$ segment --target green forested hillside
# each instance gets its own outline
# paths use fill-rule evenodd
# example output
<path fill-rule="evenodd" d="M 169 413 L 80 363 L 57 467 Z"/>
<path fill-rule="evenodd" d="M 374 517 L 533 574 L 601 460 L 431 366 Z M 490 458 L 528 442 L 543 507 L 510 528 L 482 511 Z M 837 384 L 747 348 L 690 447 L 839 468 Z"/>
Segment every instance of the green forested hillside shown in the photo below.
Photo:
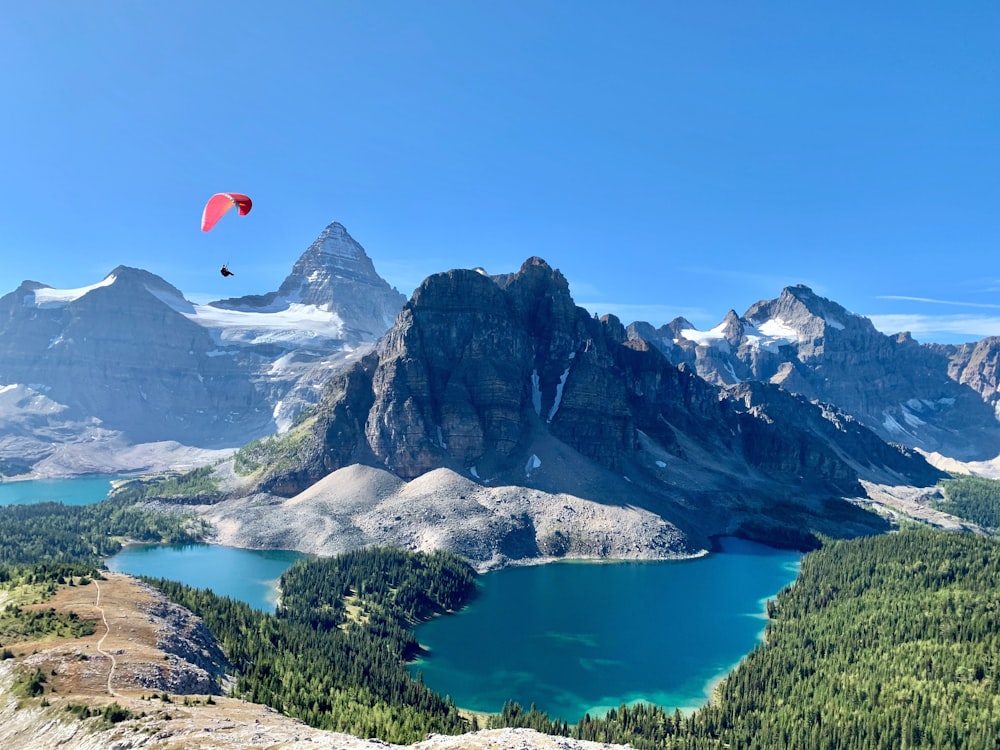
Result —
<path fill-rule="evenodd" d="M 987 529 L 1000 530 L 1000 481 L 981 477 L 963 476 L 942 482 L 941 485 L 945 498 L 943 502 L 938 502 L 936 508 L 977 524 Z"/>
<path fill-rule="evenodd" d="M 119 551 L 124 540 L 157 543 L 184 543 L 200 540 L 205 530 L 202 522 L 191 516 L 159 514 L 140 509 L 127 499 L 115 498 L 84 506 L 69 506 L 54 502 L 0 507 L 0 571 L 6 567 L 47 562 L 79 563 L 99 566 L 103 558 Z"/>

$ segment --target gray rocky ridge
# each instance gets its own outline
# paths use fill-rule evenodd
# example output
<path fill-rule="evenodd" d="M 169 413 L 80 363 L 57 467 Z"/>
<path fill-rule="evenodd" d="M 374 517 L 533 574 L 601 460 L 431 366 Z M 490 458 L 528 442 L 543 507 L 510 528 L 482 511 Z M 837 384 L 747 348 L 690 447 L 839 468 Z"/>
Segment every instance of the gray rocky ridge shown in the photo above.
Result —
<path fill-rule="evenodd" d="M 755 303 L 740 317 L 732 310 L 718 327 L 700 332 L 682 318 L 658 329 L 641 322 L 629 325 L 629 337 L 651 341 L 674 364 L 688 364 L 708 381 L 722 387 L 750 381 L 772 383 L 813 401 L 832 404 L 849 414 L 885 440 L 967 461 L 990 459 L 1000 454 L 1000 426 L 996 414 L 997 395 L 996 344 L 990 349 L 989 339 L 972 346 L 954 347 L 920 345 L 904 332 L 893 336 L 880 333 L 868 319 L 854 314 L 802 285 L 785 288 L 778 298 Z"/>
<path fill-rule="evenodd" d="M 374 543 L 391 543 L 414 549 L 446 548 L 458 552 L 481 568 L 560 557 L 664 557 L 694 554 L 711 546 L 713 535 L 738 534 L 774 544 L 810 546 L 817 532 L 838 536 L 872 532 L 885 527 L 885 521 L 840 499 L 866 496 L 861 480 L 883 485 L 932 484 L 942 475 L 913 451 L 887 444 L 858 420 L 832 406 L 812 402 L 773 383 L 754 382 L 723 390 L 694 374 L 688 364 L 673 365 L 655 345 L 633 335 L 612 315 L 598 320 L 574 304 L 563 275 L 538 257 L 528 259 L 517 273 L 491 277 L 474 270 L 457 269 L 429 277 L 416 291 L 376 349 L 332 378 L 310 417 L 285 437 L 247 446 L 238 457 L 244 476 L 233 474 L 234 462 L 216 469 L 226 488 L 211 506 L 201 508 L 226 543 L 260 547 L 289 547 L 326 554 Z"/>

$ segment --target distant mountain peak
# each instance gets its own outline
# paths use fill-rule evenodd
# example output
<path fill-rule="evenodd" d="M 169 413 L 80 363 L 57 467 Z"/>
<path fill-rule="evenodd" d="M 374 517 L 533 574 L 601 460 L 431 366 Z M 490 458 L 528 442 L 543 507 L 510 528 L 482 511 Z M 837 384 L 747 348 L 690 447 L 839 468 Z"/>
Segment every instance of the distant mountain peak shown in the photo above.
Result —
<path fill-rule="evenodd" d="M 336 287 L 345 281 L 372 287 L 387 293 L 391 288 L 376 272 L 373 264 L 361 245 L 353 239 L 342 224 L 334 222 L 326 227 L 294 264 L 290 273 L 278 289 L 277 296 L 292 301 L 321 306 L 330 304 L 335 296 Z"/>
<path fill-rule="evenodd" d="M 342 224 L 332 221 L 301 255 L 277 290 L 264 294 L 218 300 L 210 303 L 211 307 L 248 312 L 276 312 L 289 309 L 294 305 L 312 306 L 326 313 L 335 314 L 342 322 L 342 333 L 345 338 L 356 343 L 374 341 L 388 329 L 407 299 L 379 276 L 362 246 L 353 239 Z"/>
<path fill-rule="evenodd" d="M 108 274 L 102 282 L 95 286 L 107 285 L 108 279 L 113 279 L 113 283 L 118 284 L 144 286 L 148 291 L 164 293 L 183 299 L 183 293 L 161 277 L 145 270 L 123 265 L 119 265 Z"/>
<path fill-rule="evenodd" d="M 827 328 L 843 329 L 852 323 L 863 323 L 868 321 L 850 312 L 836 302 L 818 295 L 809 287 L 802 284 L 784 287 L 778 298 L 759 302 L 751 306 L 744 315 L 743 319 L 758 327 L 767 321 L 778 321 L 808 336 L 819 336 Z"/>

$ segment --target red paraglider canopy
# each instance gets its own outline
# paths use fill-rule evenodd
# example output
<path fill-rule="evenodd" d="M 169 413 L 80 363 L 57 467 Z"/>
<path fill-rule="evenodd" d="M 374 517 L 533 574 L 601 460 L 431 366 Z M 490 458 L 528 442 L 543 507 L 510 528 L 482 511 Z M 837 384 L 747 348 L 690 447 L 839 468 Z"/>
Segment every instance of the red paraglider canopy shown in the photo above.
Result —
<path fill-rule="evenodd" d="M 202 220 L 202 231 L 207 232 L 214 226 L 225 213 L 235 206 L 238 210 L 239 215 L 243 216 L 250 212 L 252 205 L 251 199 L 247 195 L 236 193 L 217 193 L 210 198 L 204 208 Z"/>

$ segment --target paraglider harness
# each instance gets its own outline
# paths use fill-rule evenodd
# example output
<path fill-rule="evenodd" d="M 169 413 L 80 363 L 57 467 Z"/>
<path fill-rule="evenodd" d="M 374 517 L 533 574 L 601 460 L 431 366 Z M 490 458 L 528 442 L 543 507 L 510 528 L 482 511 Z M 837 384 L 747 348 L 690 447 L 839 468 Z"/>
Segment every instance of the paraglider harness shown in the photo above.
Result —
<path fill-rule="evenodd" d="M 220 272 L 223 277 L 227 277 L 235 274 L 228 269 L 228 263 L 222 265 Z"/>

